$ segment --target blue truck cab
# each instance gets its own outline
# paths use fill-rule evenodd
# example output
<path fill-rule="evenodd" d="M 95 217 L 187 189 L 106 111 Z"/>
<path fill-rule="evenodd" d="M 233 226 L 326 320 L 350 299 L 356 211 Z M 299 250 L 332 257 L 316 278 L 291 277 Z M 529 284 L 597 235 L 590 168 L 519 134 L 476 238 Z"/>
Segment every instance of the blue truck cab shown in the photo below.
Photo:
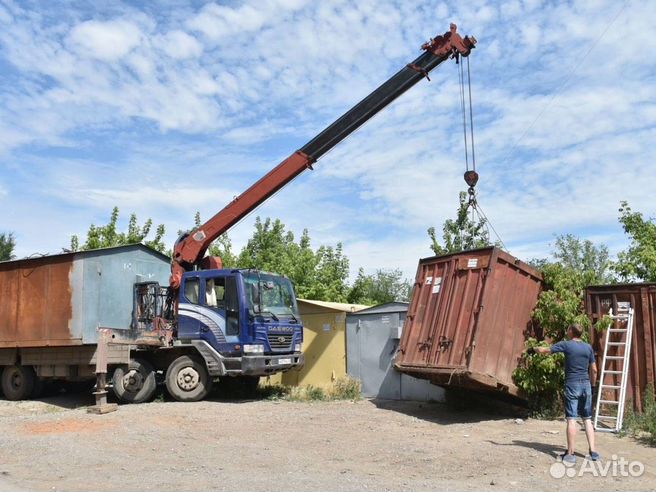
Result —
<path fill-rule="evenodd" d="M 211 376 L 264 376 L 302 366 L 304 361 L 302 352 L 303 328 L 292 283 L 287 277 L 251 269 L 193 270 L 184 274 L 177 301 L 177 343 L 182 344 L 192 344 L 205 359 Z"/>

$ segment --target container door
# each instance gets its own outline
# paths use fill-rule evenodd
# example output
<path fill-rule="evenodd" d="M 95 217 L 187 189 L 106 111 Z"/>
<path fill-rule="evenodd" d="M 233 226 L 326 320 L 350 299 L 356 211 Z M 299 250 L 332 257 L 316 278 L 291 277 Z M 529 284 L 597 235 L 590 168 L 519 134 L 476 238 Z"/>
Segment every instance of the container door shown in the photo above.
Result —
<path fill-rule="evenodd" d="M 416 366 L 426 366 L 430 363 L 431 348 L 434 342 L 439 337 L 437 324 L 438 315 L 445 300 L 449 296 L 444 292 L 448 287 L 447 278 L 452 271 L 451 260 L 446 259 L 433 263 L 421 263 L 418 272 L 413 292 L 412 303 L 405 323 L 403 340 L 402 341 L 400 362 L 405 365 Z"/>
<path fill-rule="evenodd" d="M 433 286 L 431 290 L 432 314 L 431 319 L 435 328 L 427 341 L 428 365 L 443 368 L 463 368 L 467 366 L 477 318 L 480 310 L 481 294 L 489 262 L 489 252 L 474 252 L 470 255 L 463 255 L 452 258 L 441 275 L 433 279 Z"/>

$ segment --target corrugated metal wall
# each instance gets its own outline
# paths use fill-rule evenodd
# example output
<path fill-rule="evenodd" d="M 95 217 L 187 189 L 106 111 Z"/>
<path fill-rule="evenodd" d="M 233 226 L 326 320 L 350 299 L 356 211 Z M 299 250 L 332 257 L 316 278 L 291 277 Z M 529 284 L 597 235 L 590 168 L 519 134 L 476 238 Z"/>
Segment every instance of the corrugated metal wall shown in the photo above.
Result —
<path fill-rule="evenodd" d="M 533 268 L 497 248 L 485 248 L 445 256 L 428 258 L 420 260 L 396 365 L 403 372 L 432 380 L 438 384 L 464 386 L 486 390 L 497 390 L 517 395 L 518 389 L 511 380 L 524 346 L 524 334 L 527 328 L 542 285 L 541 275 Z"/>
<path fill-rule="evenodd" d="M 347 370 L 349 375 L 362 381 L 363 396 L 374 398 L 422 401 L 444 401 L 444 390 L 424 380 L 414 378 L 395 370 L 392 363 L 398 347 L 401 330 L 406 316 L 407 307 L 398 305 L 391 310 L 381 306 L 347 315 L 346 337 L 347 341 Z"/>
<path fill-rule="evenodd" d="M 629 372 L 629 380 L 627 388 L 627 398 L 633 401 L 635 410 L 643 411 L 643 396 L 648 385 L 655 386 L 656 359 L 656 284 L 627 284 L 589 287 L 586 291 L 586 310 L 594 324 L 612 308 L 614 312 L 618 313 L 618 302 L 629 302 L 634 311 L 634 327 Z M 601 334 L 592 328 L 591 333 L 591 342 L 597 355 L 597 363 L 601 364 L 603 355 L 606 333 Z M 610 369 L 621 370 L 619 365 Z"/>
<path fill-rule="evenodd" d="M 164 256 L 142 245 L 127 246 L 0 263 L 0 347 L 30 347 L 75 345 L 96 343 L 98 326 L 123 329 L 129 329 L 132 315 L 132 286 L 137 281 L 158 281 L 166 286 L 170 270 L 169 260 Z"/>

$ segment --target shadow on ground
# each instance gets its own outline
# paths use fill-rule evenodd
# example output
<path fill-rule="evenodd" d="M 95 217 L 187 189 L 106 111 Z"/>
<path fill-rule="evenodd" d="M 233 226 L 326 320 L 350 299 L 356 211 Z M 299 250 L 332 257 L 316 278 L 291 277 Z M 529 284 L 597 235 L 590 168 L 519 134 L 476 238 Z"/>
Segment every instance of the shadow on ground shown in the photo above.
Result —
<path fill-rule="evenodd" d="M 82 407 L 86 407 L 94 404 L 95 400 L 90 390 L 83 391 L 81 390 L 66 390 L 60 389 L 58 390 L 46 390 L 40 397 L 18 402 L 12 402 L 0 394 L 0 402 L 7 403 L 13 403 L 17 405 L 25 405 L 37 402 L 57 407 L 63 409 L 74 409 Z"/>
<path fill-rule="evenodd" d="M 446 389 L 446 402 L 415 402 L 379 399 L 375 398 L 371 400 L 378 408 L 400 412 L 420 419 L 435 423 L 444 424 L 471 423 L 493 420 L 500 420 L 518 418 L 526 418 L 528 412 L 525 408 L 500 400 L 492 396 L 464 390 L 450 390 Z"/>
<path fill-rule="evenodd" d="M 544 454 L 554 459 L 561 455 L 565 452 L 565 447 L 561 445 L 557 445 L 539 442 L 518 440 L 514 440 L 509 443 L 501 443 L 490 440 L 487 440 L 487 442 L 496 446 L 508 447 L 514 447 L 518 446 L 528 448 Z M 582 453 L 574 453 L 578 456 L 585 457 Z"/>

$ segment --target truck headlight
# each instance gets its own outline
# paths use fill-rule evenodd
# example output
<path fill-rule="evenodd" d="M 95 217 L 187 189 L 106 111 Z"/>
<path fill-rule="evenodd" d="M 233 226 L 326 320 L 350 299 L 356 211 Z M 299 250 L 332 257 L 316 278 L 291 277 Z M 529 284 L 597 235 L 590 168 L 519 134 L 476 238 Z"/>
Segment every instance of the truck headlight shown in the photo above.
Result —
<path fill-rule="evenodd" d="M 258 344 L 254 344 L 250 345 L 246 344 L 242 346 L 245 353 L 249 353 L 262 354 L 264 353 L 264 345 Z"/>
<path fill-rule="evenodd" d="M 296 343 L 294 346 L 294 351 L 297 352 L 301 352 L 302 350 L 302 343 Z"/>

